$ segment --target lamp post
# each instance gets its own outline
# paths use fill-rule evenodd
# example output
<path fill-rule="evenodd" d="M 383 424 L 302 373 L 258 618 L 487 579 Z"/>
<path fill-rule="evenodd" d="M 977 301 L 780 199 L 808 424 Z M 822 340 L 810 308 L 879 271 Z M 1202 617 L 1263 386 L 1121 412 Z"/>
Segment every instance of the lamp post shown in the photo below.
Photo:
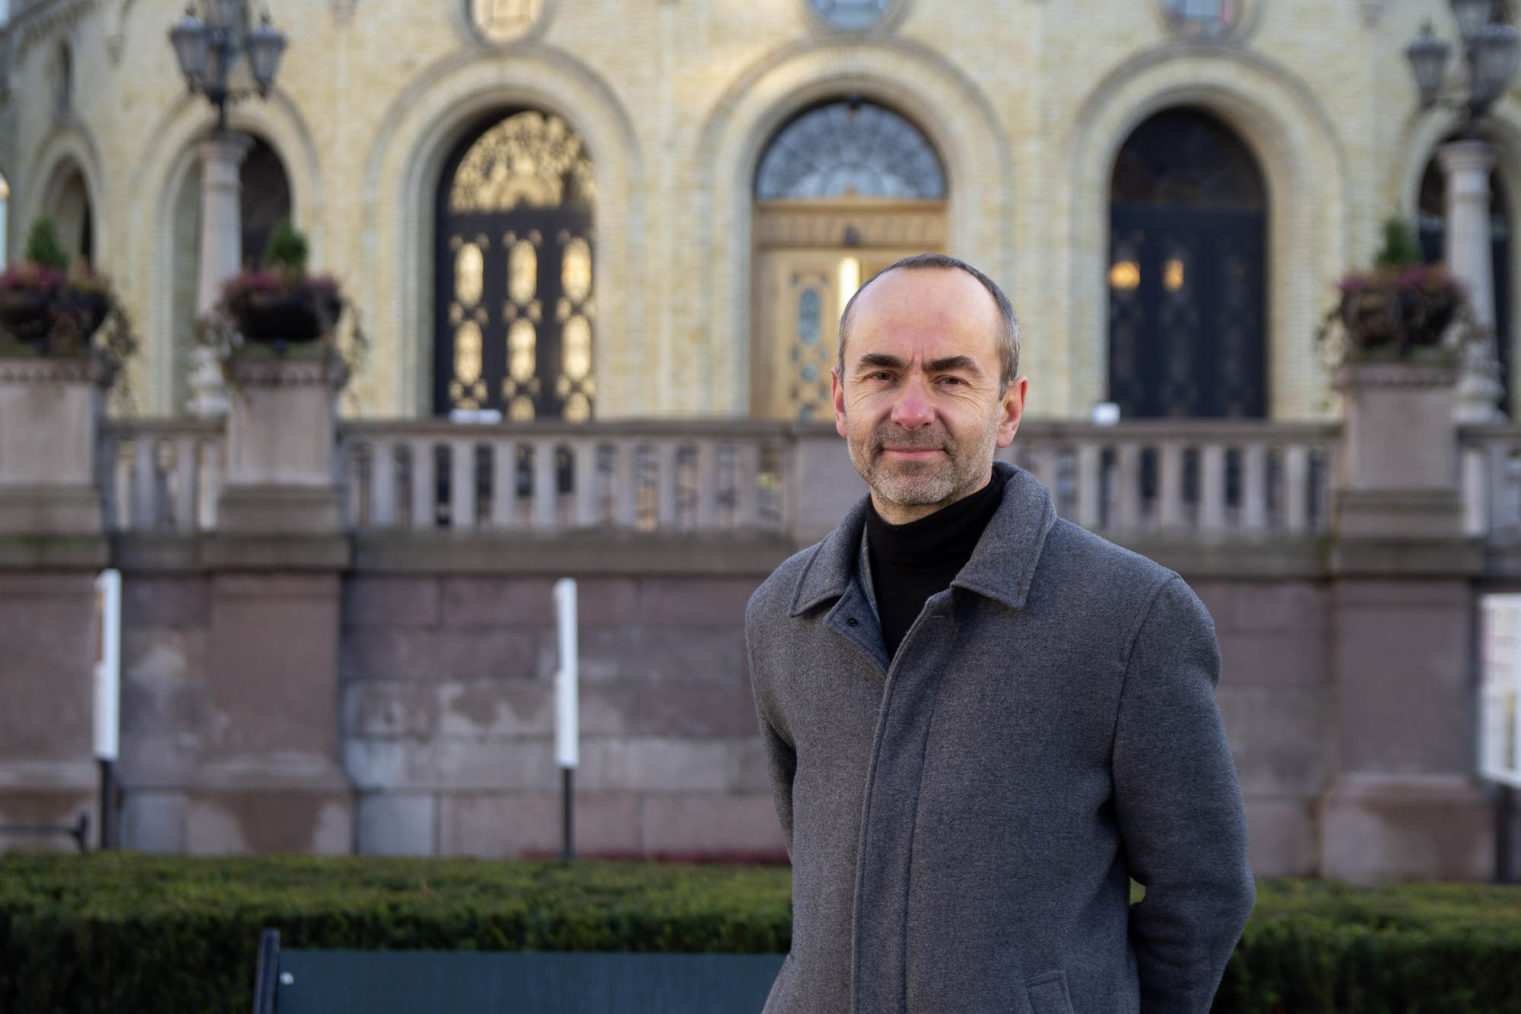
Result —
<path fill-rule="evenodd" d="M 1497 405 L 1502 390 L 1495 329 L 1493 270 L 1489 229 L 1489 176 L 1496 159 L 1496 148 L 1481 136 L 1482 121 L 1513 78 L 1517 67 L 1518 35 L 1515 27 L 1503 21 L 1502 5 L 1491 0 L 1449 0 L 1461 41 L 1465 72 L 1462 88 L 1443 103 L 1443 88 L 1451 47 L 1436 36 L 1429 21 L 1406 51 L 1425 109 L 1442 103 L 1460 111 L 1457 137 L 1437 149 L 1446 187 L 1444 259 L 1449 270 L 1466 285 L 1478 340 L 1465 343 L 1455 411 L 1461 421 L 1490 421 L 1500 417 Z"/>
<path fill-rule="evenodd" d="M 204 19 L 192 4 L 168 34 L 191 94 L 202 93 L 217 110 L 216 128 L 197 145 L 202 171 L 202 208 L 196 310 L 199 317 L 216 307 L 221 282 L 240 268 L 241 240 L 239 168 L 252 143 L 250 138 L 228 129 L 227 105 L 250 94 L 268 95 L 287 41 L 272 25 L 266 9 L 259 24 L 251 28 L 247 0 L 204 0 Z M 218 367 L 209 349 L 197 347 L 192 357 L 190 412 L 204 417 L 225 414 L 227 405 Z"/>

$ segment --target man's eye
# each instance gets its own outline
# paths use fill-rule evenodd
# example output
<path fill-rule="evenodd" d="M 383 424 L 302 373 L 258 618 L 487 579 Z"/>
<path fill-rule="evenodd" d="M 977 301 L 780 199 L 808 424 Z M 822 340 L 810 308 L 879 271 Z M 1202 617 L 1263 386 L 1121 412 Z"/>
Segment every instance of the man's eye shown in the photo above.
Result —
<path fill-rule="evenodd" d="M 955 376 L 946 376 L 941 378 L 940 379 L 942 384 L 953 385 L 960 385 L 966 383 L 962 378 Z"/>

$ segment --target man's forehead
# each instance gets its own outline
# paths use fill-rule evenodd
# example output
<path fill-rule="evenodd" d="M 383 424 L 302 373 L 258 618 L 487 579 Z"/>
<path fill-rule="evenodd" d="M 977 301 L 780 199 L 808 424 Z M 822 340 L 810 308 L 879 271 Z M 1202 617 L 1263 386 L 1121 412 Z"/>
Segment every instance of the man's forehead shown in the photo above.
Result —
<path fill-rule="evenodd" d="M 1003 320 L 992 294 L 973 276 L 954 267 L 898 268 L 876 278 L 861 294 L 852 310 L 845 335 L 851 356 L 872 352 L 850 339 L 863 334 L 879 338 L 906 338 L 921 334 L 961 346 L 970 344 L 974 347 L 956 351 L 996 353 Z"/>

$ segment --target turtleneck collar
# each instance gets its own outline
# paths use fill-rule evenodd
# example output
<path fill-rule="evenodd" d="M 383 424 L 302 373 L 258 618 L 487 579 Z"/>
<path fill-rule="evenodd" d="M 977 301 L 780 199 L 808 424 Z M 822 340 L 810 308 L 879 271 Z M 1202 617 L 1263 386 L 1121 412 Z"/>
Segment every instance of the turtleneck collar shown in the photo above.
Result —
<path fill-rule="evenodd" d="M 986 527 L 1001 502 L 1006 475 L 996 469 L 989 482 L 981 489 L 960 500 L 925 517 L 902 525 L 893 525 L 886 521 L 869 505 L 866 520 L 867 542 L 874 557 L 893 568 L 943 570 L 954 560 L 953 575 L 967 561 Z"/>

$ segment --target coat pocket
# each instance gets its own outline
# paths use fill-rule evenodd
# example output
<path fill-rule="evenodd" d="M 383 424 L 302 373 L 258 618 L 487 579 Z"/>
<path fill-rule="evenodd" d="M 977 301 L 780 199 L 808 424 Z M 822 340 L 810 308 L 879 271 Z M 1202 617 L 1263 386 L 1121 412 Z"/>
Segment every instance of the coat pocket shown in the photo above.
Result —
<path fill-rule="evenodd" d="M 1033 1014 L 1074 1014 L 1064 975 L 1060 970 L 1039 976 L 1028 983 L 1028 996 Z"/>

